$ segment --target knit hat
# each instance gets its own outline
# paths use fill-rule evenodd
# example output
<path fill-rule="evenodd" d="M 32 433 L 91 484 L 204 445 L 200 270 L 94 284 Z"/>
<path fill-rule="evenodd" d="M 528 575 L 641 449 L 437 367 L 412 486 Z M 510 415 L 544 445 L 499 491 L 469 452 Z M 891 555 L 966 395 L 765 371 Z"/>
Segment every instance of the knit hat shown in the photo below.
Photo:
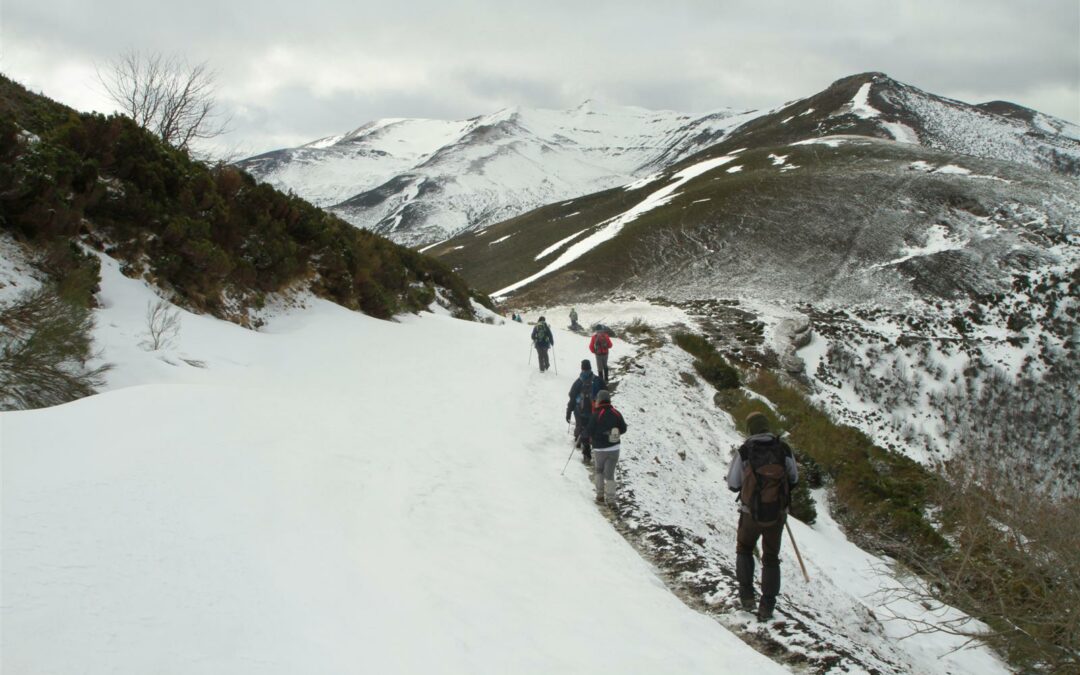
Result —
<path fill-rule="evenodd" d="M 766 416 L 760 412 L 753 412 L 746 416 L 745 423 L 747 430 L 750 435 L 755 435 L 769 432 L 769 422 Z"/>
<path fill-rule="evenodd" d="M 538 320 L 538 322 L 545 322 L 545 318 L 544 316 L 540 316 Z"/>
<path fill-rule="evenodd" d="M 605 389 L 601 389 L 597 394 L 596 399 L 597 403 L 610 403 L 611 399 L 610 393 Z"/>
<path fill-rule="evenodd" d="M 581 370 L 591 370 L 591 362 L 587 359 L 581 361 Z"/>

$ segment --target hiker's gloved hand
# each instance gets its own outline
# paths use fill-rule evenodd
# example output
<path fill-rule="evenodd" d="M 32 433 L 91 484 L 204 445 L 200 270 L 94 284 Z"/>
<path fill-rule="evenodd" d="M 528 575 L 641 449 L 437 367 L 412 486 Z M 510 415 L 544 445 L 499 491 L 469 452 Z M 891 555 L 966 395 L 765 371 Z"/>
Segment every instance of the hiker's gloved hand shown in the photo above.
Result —
<path fill-rule="evenodd" d="M 568 423 L 570 423 L 571 413 L 569 412 L 567 412 L 565 417 L 565 421 Z"/>

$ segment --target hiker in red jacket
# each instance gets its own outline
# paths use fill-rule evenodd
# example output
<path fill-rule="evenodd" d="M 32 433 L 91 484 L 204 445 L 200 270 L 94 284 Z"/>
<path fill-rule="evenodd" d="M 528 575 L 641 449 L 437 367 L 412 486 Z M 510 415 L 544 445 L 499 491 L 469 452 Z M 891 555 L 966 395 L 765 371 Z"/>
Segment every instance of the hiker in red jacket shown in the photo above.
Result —
<path fill-rule="evenodd" d="M 601 325 L 591 338 L 589 348 L 595 356 L 597 368 L 595 373 L 599 375 L 604 383 L 609 382 L 609 371 L 607 366 L 608 358 L 608 353 L 612 346 L 611 340 L 607 333 L 607 329 Z"/>

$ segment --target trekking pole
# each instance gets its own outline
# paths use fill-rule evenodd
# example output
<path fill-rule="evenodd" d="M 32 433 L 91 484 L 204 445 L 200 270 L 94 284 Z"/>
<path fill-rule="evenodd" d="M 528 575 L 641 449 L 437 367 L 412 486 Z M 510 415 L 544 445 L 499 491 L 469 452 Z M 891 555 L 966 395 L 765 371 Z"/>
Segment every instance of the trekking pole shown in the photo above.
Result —
<path fill-rule="evenodd" d="M 810 581 L 806 568 L 796 543 L 789 525 L 785 518 L 785 527 L 787 531 L 803 575 L 806 582 L 809 583 Z"/>
<path fill-rule="evenodd" d="M 555 371 L 556 375 L 558 375 L 557 360 L 557 356 L 555 350 L 553 342 L 552 345 L 552 358 Z"/>
<path fill-rule="evenodd" d="M 532 345 L 530 342 L 529 347 L 528 365 L 531 365 L 531 357 L 533 349 Z"/>
<path fill-rule="evenodd" d="M 564 475 L 565 470 L 569 464 L 571 460 L 576 449 L 575 447 L 571 447 L 571 452 L 561 472 L 560 471 L 560 476 Z"/>

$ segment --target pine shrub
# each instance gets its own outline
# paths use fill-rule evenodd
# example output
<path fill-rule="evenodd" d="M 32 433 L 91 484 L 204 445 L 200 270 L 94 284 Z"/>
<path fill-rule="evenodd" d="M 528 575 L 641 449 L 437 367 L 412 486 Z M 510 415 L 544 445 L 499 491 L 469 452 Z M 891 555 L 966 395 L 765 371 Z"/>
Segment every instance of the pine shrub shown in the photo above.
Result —
<path fill-rule="evenodd" d="M 0 406 L 4 409 L 29 409 L 57 405 L 93 394 L 108 366 L 91 367 L 93 318 L 88 308 L 65 300 L 53 288 L 42 288 L 19 296 L 15 301 L 0 310 Z"/>

